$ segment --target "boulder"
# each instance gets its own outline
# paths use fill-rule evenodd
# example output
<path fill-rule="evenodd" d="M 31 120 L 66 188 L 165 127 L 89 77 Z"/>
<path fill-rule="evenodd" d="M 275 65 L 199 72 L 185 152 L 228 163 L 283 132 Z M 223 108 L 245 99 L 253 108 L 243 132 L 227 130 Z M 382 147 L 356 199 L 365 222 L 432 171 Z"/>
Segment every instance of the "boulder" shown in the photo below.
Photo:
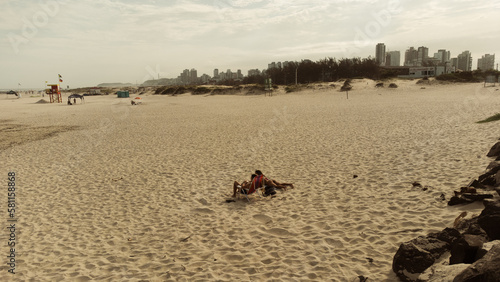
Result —
<path fill-rule="evenodd" d="M 477 180 L 473 180 L 468 186 L 468 187 L 479 188 L 483 189 L 487 187 L 483 185 Z"/>
<path fill-rule="evenodd" d="M 476 258 L 476 261 L 480 259 L 495 245 L 500 244 L 500 240 L 497 240 L 493 241 L 485 242 L 482 247 L 478 250 Z"/>
<path fill-rule="evenodd" d="M 490 199 L 494 197 L 493 194 L 487 193 L 458 193 L 449 200 L 448 205 L 450 206 L 462 204 L 468 204 L 477 201 L 482 201 L 485 199 Z"/>
<path fill-rule="evenodd" d="M 467 199 L 461 196 L 452 196 L 448 202 L 449 207 L 450 206 L 462 204 L 467 204 L 472 203 L 475 201 L 468 199 Z"/>
<path fill-rule="evenodd" d="M 459 264 L 463 263 L 470 264 L 476 261 L 478 252 L 482 247 L 485 242 L 487 242 L 487 237 L 479 235 L 465 234 L 452 246 L 451 251 L 451 256 L 448 264 Z"/>
<path fill-rule="evenodd" d="M 480 184 L 490 186 L 499 186 L 500 184 L 500 165 L 496 161 L 494 164 L 490 163 L 486 172 L 483 174 L 479 176 L 478 181 Z"/>
<path fill-rule="evenodd" d="M 469 264 L 461 264 L 449 265 L 446 259 L 444 262 L 439 264 L 435 264 L 427 269 L 427 270 L 418 277 L 418 281 L 439 282 L 445 281 L 449 281 L 466 269 L 466 268 L 470 266 Z"/>
<path fill-rule="evenodd" d="M 484 202 L 485 208 L 481 213 L 478 218 L 478 222 L 479 226 L 483 229 L 491 240 L 496 240 L 500 239 L 500 201 L 486 200 Z"/>
<path fill-rule="evenodd" d="M 492 169 L 498 166 L 500 166 L 500 162 L 499 162 L 495 160 L 491 162 L 490 163 L 487 167 L 486 169 L 487 171 Z"/>
<path fill-rule="evenodd" d="M 461 239 L 461 235 L 459 231 L 457 229 L 453 228 L 448 228 L 448 227 L 443 230 L 444 231 L 429 234 L 428 237 L 434 238 L 438 239 L 447 243 L 451 246 L 452 245 L 460 239 Z"/>
<path fill-rule="evenodd" d="M 497 143 L 493 145 L 493 146 L 487 154 L 487 157 L 500 157 L 500 142 L 497 142 Z"/>
<path fill-rule="evenodd" d="M 456 282 L 462 282 L 485 281 L 500 281 L 500 244 L 497 244 L 490 249 L 484 256 L 484 257 L 474 263 L 455 277 L 453 281 Z"/>
<path fill-rule="evenodd" d="M 435 260 L 441 256 L 445 252 L 449 250 L 450 244 L 444 241 L 431 237 L 422 237 L 422 236 L 408 242 L 402 243 L 394 256 L 392 268 L 398 277 L 403 281 L 415 281 L 417 277 L 429 267 L 434 264 Z"/>
<path fill-rule="evenodd" d="M 487 193 L 463 193 L 461 196 L 464 198 L 474 201 L 482 201 L 485 199 L 489 199 L 495 197 L 491 194 Z"/>
<path fill-rule="evenodd" d="M 490 215 L 499 214 L 500 212 L 500 201 L 496 200 L 485 200 L 483 203 L 485 207 L 479 216 L 480 217 L 484 215 Z"/>

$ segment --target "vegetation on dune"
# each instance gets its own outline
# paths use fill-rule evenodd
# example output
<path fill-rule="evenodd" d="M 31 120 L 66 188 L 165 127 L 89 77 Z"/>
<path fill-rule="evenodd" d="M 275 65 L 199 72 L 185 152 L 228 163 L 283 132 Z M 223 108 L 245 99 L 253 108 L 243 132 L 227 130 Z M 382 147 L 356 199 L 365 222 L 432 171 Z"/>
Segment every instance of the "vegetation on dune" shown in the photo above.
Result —
<path fill-rule="evenodd" d="M 447 74 L 443 74 L 436 77 L 436 80 L 444 81 L 457 82 L 483 82 L 487 76 L 494 76 L 498 80 L 500 73 L 499 71 L 493 70 L 484 71 L 478 70 L 474 70 L 476 71 L 459 72 Z"/>
<path fill-rule="evenodd" d="M 343 86 L 341 87 L 340 91 L 348 91 L 352 89 L 352 85 L 349 83 L 351 83 L 351 79 L 346 79 L 344 82 Z"/>
<path fill-rule="evenodd" d="M 476 122 L 479 123 L 484 123 L 500 120 L 500 113 L 498 113 L 490 117 L 487 117 L 489 118 Z"/>
<path fill-rule="evenodd" d="M 210 93 L 212 90 L 210 88 L 204 87 L 197 87 L 193 89 L 192 92 L 193 95 L 197 95 Z"/>

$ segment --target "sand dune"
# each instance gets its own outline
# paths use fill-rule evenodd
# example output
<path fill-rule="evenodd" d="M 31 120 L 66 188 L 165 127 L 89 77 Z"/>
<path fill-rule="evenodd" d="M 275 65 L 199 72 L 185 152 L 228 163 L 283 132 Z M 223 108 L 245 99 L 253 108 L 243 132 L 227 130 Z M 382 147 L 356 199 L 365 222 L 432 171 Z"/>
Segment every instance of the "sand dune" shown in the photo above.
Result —
<path fill-rule="evenodd" d="M 500 93 L 493 88 L 483 88 L 481 84 L 446 85 L 430 84 L 423 89 L 413 81 L 397 81 L 398 89 L 374 88 L 375 81 L 356 80 L 348 96 L 327 84 L 287 95 L 282 89 L 274 97 L 189 95 L 169 96 L 143 95 L 141 106 L 131 106 L 129 100 L 106 96 L 87 97 L 85 104 L 35 104 L 40 98 L 13 99 L 0 96 L 0 117 L 2 129 L 8 123 L 24 130 L 0 137 L 0 173 L 15 171 L 18 177 L 18 238 L 16 275 L 9 274 L 4 263 L 0 268 L 0 280 L 75 281 L 106 280 L 195 281 L 202 280 L 244 281 L 253 280 L 297 281 L 308 280 L 356 281 L 358 274 L 379 281 L 397 279 L 391 270 L 392 258 L 401 242 L 451 226 L 456 216 L 466 209 L 471 217 L 481 205 L 447 207 L 441 196 L 451 197 L 453 190 L 465 185 L 484 170 L 490 160 L 484 155 L 500 136 L 497 123 L 478 124 L 474 123 L 499 111 Z M 232 182 L 248 179 L 255 168 L 280 181 L 293 182 L 296 188 L 278 192 L 277 197 L 226 202 L 230 198 Z M 415 180 L 428 187 L 426 191 L 411 186 Z M 6 211 L 6 200 L 1 200 L 0 210 Z M 2 243 L 1 253 L 7 255 L 9 249 Z"/>

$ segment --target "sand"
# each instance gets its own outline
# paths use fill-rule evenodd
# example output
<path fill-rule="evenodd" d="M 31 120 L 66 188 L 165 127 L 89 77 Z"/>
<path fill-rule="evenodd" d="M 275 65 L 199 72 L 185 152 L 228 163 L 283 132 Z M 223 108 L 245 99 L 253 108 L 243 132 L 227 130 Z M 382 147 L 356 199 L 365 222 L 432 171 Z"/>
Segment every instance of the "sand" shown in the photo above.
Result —
<path fill-rule="evenodd" d="M 286 95 L 281 89 L 274 97 L 233 95 L 182 95 L 176 96 L 142 95 L 142 105 L 132 106 L 129 99 L 120 99 L 113 95 L 86 97 L 85 104 L 36 104 L 40 97 L 17 99 L 0 94 L 0 171 L 6 187 L 8 171 L 15 171 L 17 178 L 16 275 L 7 272 L 7 230 L 1 232 L 0 280 L 23 281 L 203 281 L 210 280 L 233 281 L 357 281 L 358 274 L 377 281 L 395 281 L 396 277 L 391 269 L 392 259 L 400 243 L 453 225 L 454 219 L 465 210 L 470 217 L 482 210 L 482 204 L 448 207 L 440 196 L 451 197 L 453 192 L 483 172 L 490 160 L 485 155 L 500 136 L 497 123 L 474 123 L 500 111 L 500 91 L 477 84 L 417 84 L 413 81 L 397 81 L 398 89 L 375 88 L 372 80 L 356 80 L 348 95 L 324 84 Z M 296 188 L 279 192 L 274 199 L 255 197 L 229 202 L 233 181 L 247 180 L 256 168 L 278 181 L 293 182 Z M 7 226 L 6 190 L 0 201 L 1 218 Z M 427 187 L 426 191 L 411 184 L 416 181 Z"/>

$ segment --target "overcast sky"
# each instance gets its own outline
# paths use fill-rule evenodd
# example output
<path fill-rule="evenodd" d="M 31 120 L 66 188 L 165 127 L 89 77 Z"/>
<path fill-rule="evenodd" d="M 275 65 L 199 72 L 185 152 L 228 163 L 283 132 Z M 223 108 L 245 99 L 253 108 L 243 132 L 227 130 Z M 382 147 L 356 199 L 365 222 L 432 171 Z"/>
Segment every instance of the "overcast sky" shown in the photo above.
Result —
<path fill-rule="evenodd" d="M 477 59 L 483 55 L 496 53 L 496 64 L 500 56 L 500 1 L 466 0 L 445 1 L 349 0 L 185 0 L 78 0 L 0 0 L 0 89 L 17 88 L 20 82 L 22 88 L 43 88 L 46 81 L 56 83 L 58 73 L 63 76 L 63 87 L 93 86 L 106 82 L 141 83 L 145 80 L 160 77 L 177 77 L 182 70 L 196 68 L 200 77 L 204 72 L 212 76 L 214 67 L 224 71 L 241 69 L 244 75 L 252 68 L 265 69 L 270 62 L 307 59 L 316 60 L 326 57 L 374 57 L 376 43 L 384 42 L 388 51 L 401 51 L 402 61 L 407 47 L 427 46 L 431 57 L 439 49 L 448 49 L 453 57 L 465 50 L 471 50 L 474 70 L 477 66 Z"/>

